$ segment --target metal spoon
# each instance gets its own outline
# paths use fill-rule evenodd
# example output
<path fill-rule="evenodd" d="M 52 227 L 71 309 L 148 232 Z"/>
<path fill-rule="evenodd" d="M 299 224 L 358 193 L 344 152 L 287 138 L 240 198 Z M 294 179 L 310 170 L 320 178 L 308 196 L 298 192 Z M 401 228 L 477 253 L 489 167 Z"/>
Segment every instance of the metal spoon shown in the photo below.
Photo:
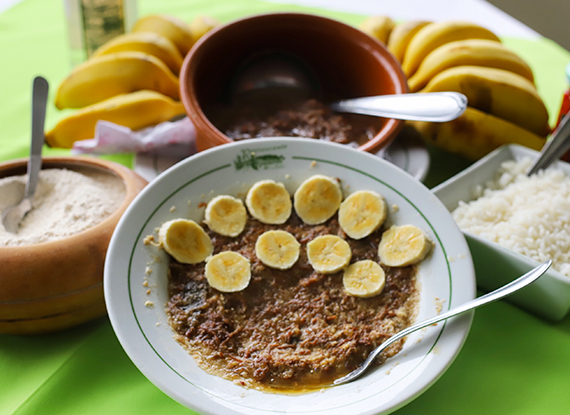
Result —
<path fill-rule="evenodd" d="M 544 146 L 539 155 L 527 172 L 527 177 L 537 172 L 542 169 L 546 169 L 551 163 L 555 161 L 570 149 L 570 112 L 563 117 L 563 118 L 558 126 L 553 133 L 551 137 Z"/>
<path fill-rule="evenodd" d="M 361 376 L 371 365 L 380 353 L 381 353 L 389 346 L 416 331 L 441 321 L 463 313 L 494 301 L 498 300 L 515 292 L 532 283 L 545 273 L 551 265 L 552 261 L 548 260 L 522 276 L 506 285 L 492 292 L 470 301 L 447 312 L 415 324 L 399 332 L 391 337 L 371 352 L 367 358 L 357 369 L 342 377 L 334 381 L 332 385 L 340 385 L 354 380 Z"/>
<path fill-rule="evenodd" d="M 454 120 L 464 112 L 467 106 L 467 99 L 465 95 L 455 92 L 436 92 L 434 93 L 415 93 L 375 96 L 344 100 L 332 103 L 330 106 L 333 111 L 353 113 L 398 119 L 418 121 L 443 122 Z"/>
<path fill-rule="evenodd" d="M 303 61 L 292 56 L 281 53 L 269 53 L 260 55 L 243 65 L 235 77 L 231 87 L 230 94 L 234 101 L 247 97 L 250 102 L 254 100 L 250 97 L 255 93 L 260 100 L 271 99 L 270 91 L 275 91 L 275 96 L 289 95 L 297 99 L 321 94 L 321 86 L 313 72 Z M 463 113 L 467 106 L 467 99 L 465 95 L 455 92 L 439 92 L 437 93 L 417 93 L 384 95 L 342 100 L 330 104 L 330 108 L 336 112 L 344 112 L 407 120 L 438 122 L 443 122 L 455 119 Z"/>
<path fill-rule="evenodd" d="M 27 168 L 28 179 L 25 190 L 24 197 L 18 204 L 7 208 L 2 214 L 2 222 L 4 227 L 8 232 L 15 233 L 19 227 L 19 223 L 32 207 L 32 201 L 37 185 L 42 162 L 41 155 L 45 137 L 44 134 L 44 126 L 48 89 L 48 82 L 42 77 L 37 76 L 33 81 L 32 104 L 32 133 L 30 153 L 30 157 Z"/>

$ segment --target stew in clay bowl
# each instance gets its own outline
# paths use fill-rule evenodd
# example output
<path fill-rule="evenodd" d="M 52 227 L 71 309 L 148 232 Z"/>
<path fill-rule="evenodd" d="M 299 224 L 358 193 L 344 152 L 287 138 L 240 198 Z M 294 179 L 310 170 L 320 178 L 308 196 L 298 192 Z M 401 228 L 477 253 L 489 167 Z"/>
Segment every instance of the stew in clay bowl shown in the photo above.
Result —
<path fill-rule="evenodd" d="M 186 56 L 180 75 L 181 95 L 186 111 L 196 128 L 198 151 L 244 139 L 277 136 L 294 136 L 320 139 L 340 143 L 374 153 L 391 143 L 404 125 L 404 121 L 354 114 L 331 113 L 327 104 L 335 100 L 377 95 L 407 93 L 407 83 L 399 64 L 381 43 L 358 29 L 337 21 L 314 15 L 291 13 L 279 13 L 248 17 L 217 28 L 205 35 Z M 302 89 L 274 88 L 250 91 L 250 84 L 263 84 L 256 76 L 284 76 L 293 74 L 304 81 Z"/>

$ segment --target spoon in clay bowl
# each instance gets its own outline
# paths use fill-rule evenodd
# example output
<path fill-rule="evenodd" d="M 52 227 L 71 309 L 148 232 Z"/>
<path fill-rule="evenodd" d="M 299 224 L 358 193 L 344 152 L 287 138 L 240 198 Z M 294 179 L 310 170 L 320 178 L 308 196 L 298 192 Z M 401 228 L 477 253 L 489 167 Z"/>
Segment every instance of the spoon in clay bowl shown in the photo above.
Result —
<path fill-rule="evenodd" d="M 333 383 L 334 386 L 350 382 L 360 377 L 367 371 L 378 356 L 389 346 L 416 331 L 432 325 L 439 322 L 474 309 L 505 297 L 527 286 L 538 279 L 548 270 L 552 263 L 552 260 L 548 260 L 517 279 L 492 292 L 467 302 L 447 312 L 415 324 L 401 331 L 389 338 L 383 343 L 371 352 L 365 361 L 356 369 L 343 377 L 336 379 Z"/>
<path fill-rule="evenodd" d="M 6 209 L 2 214 L 2 223 L 7 232 L 16 233 L 21 221 L 27 213 L 31 210 L 33 197 L 35 193 L 39 177 L 39 173 L 42 163 L 42 149 L 44 142 L 44 125 L 48 91 L 49 87 L 47 81 L 42 77 L 37 76 L 33 81 L 32 104 L 32 132 L 30 154 L 27 167 L 28 180 L 25 187 L 24 198 L 17 204 Z"/>
<path fill-rule="evenodd" d="M 247 64 L 237 74 L 232 83 L 230 94 L 234 102 L 246 98 L 250 101 L 255 101 L 250 97 L 255 96 L 259 101 L 276 97 L 293 97 L 297 100 L 320 95 L 321 89 L 320 85 L 313 73 L 304 62 L 286 54 L 275 53 L 258 57 Z M 458 118 L 467 108 L 467 97 L 461 93 L 453 92 L 435 92 L 433 93 L 415 93 L 382 95 L 343 100 L 332 103 L 328 105 L 334 112 L 351 113 L 414 121 L 445 122 Z"/>

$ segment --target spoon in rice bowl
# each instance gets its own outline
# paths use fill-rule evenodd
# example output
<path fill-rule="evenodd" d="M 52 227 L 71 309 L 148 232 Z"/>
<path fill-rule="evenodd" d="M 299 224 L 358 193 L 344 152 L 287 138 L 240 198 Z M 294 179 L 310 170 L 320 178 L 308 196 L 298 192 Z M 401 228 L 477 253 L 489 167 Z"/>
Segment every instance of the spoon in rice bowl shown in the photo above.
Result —
<path fill-rule="evenodd" d="M 563 155 L 563 154 L 570 149 L 570 112 L 564 116 L 564 117 L 552 135 L 550 139 L 544 146 L 539 155 L 527 172 L 528 177 L 542 169 L 546 169 L 549 165 Z"/>
<path fill-rule="evenodd" d="M 415 324 L 399 332 L 391 337 L 371 352 L 365 361 L 356 369 L 343 377 L 335 380 L 332 384 L 335 386 L 350 382 L 358 378 L 366 372 L 378 356 L 387 348 L 394 343 L 414 332 L 439 322 L 490 303 L 510 295 L 535 281 L 545 273 L 551 266 L 553 260 L 548 260 L 522 276 L 498 289 L 459 306 L 447 312 Z"/>

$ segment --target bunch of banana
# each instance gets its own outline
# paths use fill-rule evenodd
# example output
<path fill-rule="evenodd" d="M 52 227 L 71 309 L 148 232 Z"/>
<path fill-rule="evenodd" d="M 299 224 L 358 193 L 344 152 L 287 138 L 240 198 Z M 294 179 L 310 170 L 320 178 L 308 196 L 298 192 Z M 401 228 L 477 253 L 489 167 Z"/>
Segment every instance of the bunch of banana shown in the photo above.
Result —
<path fill-rule="evenodd" d="M 185 56 L 194 44 L 194 38 L 187 23 L 174 16 L 162 14 L 153 14 L 139 18 L 135 23 L 132 29 L 132 32 L 149 32 L 154 33 L 171 40 L 179 50 L 183 57 Z"/>
<path fill-rule="evenodd" d="M 387 44 L 388 40 L 391 35 L 391 33 L 396 26 L 393 20 L 389 17 L 380 15 L 381 16 L 372 16 L 366 19 L 360 24 L 359 29 L 366 33 L 372 37 L 377 39 L 384 44 Z"/>
<path fill-rule="evenodd" d="M 469 22 L 455 21 L 431 22 L 417 21 L 399 23 L 392 29 L 386 43 L 389 50 L 401 62 L 403 71 L 408 78 L 409 92 L 427 92 L 450 91 L 460 92 L 467 96 L 469 106 L 466 112 L 457 119 L 446 123 L 408 122 L 429 142 L 438 147 L 474 160 L 479 159 L 502 144 L 517 143 L 537 150 L 541 149 L 550 130 L 547 109 L 535 86 L 532 70 L 522 58 L 502 44 L 497 36 L 486 28 Z"/>
<path fill-rule="evenodd" d="M 55 97 L 55 106 L 59 109 L 80 109 L 61 119 L 46 135 L 47 144 L 54 147 L 71 148 L 75 141 L 94 137 L 96 121 L 106 120 L 135 130 L 157 124 L 184 113 L 183 105 L 179 101 L 179 81 L 178 77 L 184 57 L 195 42 L 207 32 L 219 24 L 216 20 L 201 15 L 189 24 L 173 16 L 157 14 L 142 17 L 135 23 L 132 32 L 116 37 L 100 47 L 88 60 L 75 68 L 60 84 Z"/>
<path fill-rule="evenodd" d="M 469 105 L 471 107 L 500 118 L 526 129 L 540 137 L 544 137 L 549 133 L 548 112 L 533 83 L 527 79 L 517 74 L 507 70 L 477 66 L 466 65 L 446 69 L 431 79 L 422 92 L 431 92 L 454 91 L 462 93 L 467 96 Z"/>
<path fill-rule="evenodd" d="M 136 91 L 136 92 L 121 94 L 94 104 L 80 109 L 60 120 L 56 126 L 45 134 L 46 143 L 51 147 L 66 148 L 71 148 L 75 141 L 93 138 L 97 122 L 103 120 L 126 126 L 134 130 L 141 129 L 150 125 L 154 125 L 184 113 L 184 109 L 182 103 L 155 91 L 147 90 Z"/>
<path fill-rule="evenodd" d="M 171 70 L 174 75 L 178 76 L 183 62 L 183 56 L 173 42 L 169 39 L 156 33 L 148 32 L 134 32 L 119 36 L 107 42 L 94 52 L 91 56 L 93 58 L 104 55 L 113 54 L 118 52 L 135 51 L 142 52 L 153 56 L 161 61 Z"/>
<path fill-rule="evenodd" d="M 400 63 L 404 58 L 406 50 L 411 40 L 417 33 L 420 30 L 432 22 L 426 21 L 420 21 L 414 20 L 401 23 L 395 26 L 390 35 L 386 44 L 388 49 Z"/>
<path fill-rule="evenodd" d="M 499 42 L 485 39 L 467 39 L 447 43 L 437 48 L 425 57 L 414 74 L 409 78 L 408 83 L 411 92 L 416 92 L 424 88 L 431 79 L 444 70 L 459 66 L 474 66 L 487 67 L 507 70 L 524 77 L 534 84 L 534 77 L 531 69 L 527 63 L 519 56 Z"/>

